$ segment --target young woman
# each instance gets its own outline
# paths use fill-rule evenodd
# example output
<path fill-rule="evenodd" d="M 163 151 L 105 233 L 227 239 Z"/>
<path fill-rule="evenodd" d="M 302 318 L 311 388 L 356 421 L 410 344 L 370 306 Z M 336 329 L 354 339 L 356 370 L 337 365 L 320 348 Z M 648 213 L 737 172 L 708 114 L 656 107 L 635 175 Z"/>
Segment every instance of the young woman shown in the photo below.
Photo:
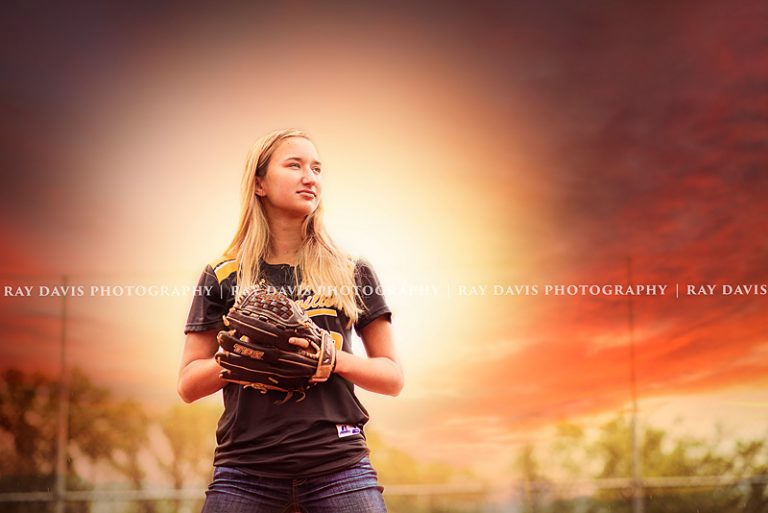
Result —
<path fill-rule="evenodd" d="M 213 480 L 207 492 L 203 513 L 226 512 L 386 512 L 376 474 L 370 463 L 363 428 L 369 415 L 354 393 L 354 385 L 382 394 L 397 396 L 403 385 L 402 371 L 393 345 L 389 311 L 375 273 L 365 260 L 353 260 L 334 245 L 324 230 L 322 219 L 322 169 L 317 150 L 305 133 L 292 129 L 273 132 L 259 140 L 249 151 L 243 176 L 241 213 L 236 235 L 223 256 L 207 266 L 198 283 L 211 293 L 194 297 L 185 330 L 186 338 L 177 389 L 184 402 L 191 402 L 223 389 L 225 410 L 218 424 Z M 330 379 L 311 388 L 303 401 L 278 404 L 280 397 L 224 381 L 214 356 L 217 351 L 216 333 L 223 328 L 222 317 L 234 303 L 238 292 L 260 284 L 281 288 L 298 301 L 315 323 L 330 332 L 337 344 L 337 365 Z M 350 338 L 353 326 L 363 342 L 368 357 L 352 355 Z"/>

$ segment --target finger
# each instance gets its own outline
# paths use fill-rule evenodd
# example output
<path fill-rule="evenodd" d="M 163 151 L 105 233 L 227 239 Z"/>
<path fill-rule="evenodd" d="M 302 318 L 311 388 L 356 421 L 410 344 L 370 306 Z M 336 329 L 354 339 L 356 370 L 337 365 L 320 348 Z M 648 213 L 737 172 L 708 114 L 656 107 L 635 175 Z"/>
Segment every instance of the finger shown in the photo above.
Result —
<path fill-rule="evenodd" d="M 309 343 L 306 339 L 302 338 L 294 337 L 290 338 L 289 338 L 288 342 L 293 345 L 304 348 L 308 348 L 310 344 Z"/>

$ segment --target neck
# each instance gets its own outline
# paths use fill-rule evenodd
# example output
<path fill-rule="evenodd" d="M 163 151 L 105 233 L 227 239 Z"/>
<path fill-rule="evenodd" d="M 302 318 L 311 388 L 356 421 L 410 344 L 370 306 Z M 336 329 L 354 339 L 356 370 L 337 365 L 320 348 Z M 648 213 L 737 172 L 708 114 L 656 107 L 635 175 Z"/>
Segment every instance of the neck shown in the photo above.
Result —
<path fill-rule="evenodd" d="M 295 218 L 286 218 L 278 216 L 269 216 L 270 232 L 270 244 L 268 252 L 265 258 L 266 263 L 276 264 L 285 263 L 295 266 L 298 262 L 298 254 L 303 244 L 302 228 L 303 220 L 298 220 Z"/>

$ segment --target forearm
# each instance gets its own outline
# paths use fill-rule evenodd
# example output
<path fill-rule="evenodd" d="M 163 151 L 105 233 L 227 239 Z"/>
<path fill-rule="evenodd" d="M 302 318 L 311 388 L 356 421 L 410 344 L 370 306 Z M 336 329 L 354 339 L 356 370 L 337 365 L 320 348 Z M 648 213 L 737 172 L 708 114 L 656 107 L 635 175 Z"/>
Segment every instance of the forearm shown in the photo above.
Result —
<path fill-rule="evenodd" d="M 178 392 L 180 396 L 185 402 L 190 403 L 196 400 L 214 393 L 221 389 L 227 382 L 220 378 L 220 374 L 221 368 L 214 358 L 207 358 L 205 359 L 198 359 L 190 362 L 181 370 L 178 382 Z"/>
<path fill-rule="evenodd" d="M 394 396 L 399 394 L 403 386 L 403 374 L 400 365 L 388 357 L 361 357 L 342 351 L 337 351 L 337 358 L 336 373 L 357 385 L 372 392 Z"/>

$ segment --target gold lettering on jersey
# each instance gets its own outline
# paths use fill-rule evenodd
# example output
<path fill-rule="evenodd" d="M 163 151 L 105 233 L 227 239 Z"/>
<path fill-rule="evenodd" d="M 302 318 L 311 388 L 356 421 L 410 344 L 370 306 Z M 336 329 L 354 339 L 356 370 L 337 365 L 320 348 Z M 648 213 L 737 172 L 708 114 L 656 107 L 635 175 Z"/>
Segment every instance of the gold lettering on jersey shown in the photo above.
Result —
<path fill-rule="evenodd" d="M 337 317 L 337 310 L 330 308 L 322 308 L 318 309 L 308 310 L 306 312 L 310 318 L 317 316 L 324 315 L 333 317 Z"/>
<path fill-rule="evenodd" d="M 334 306 L 332 297 L 325 295 L 320 295 L 314 294 L 298 300 L 295 302 L 304 310 L 319 308 L 326 308 Z"/>

